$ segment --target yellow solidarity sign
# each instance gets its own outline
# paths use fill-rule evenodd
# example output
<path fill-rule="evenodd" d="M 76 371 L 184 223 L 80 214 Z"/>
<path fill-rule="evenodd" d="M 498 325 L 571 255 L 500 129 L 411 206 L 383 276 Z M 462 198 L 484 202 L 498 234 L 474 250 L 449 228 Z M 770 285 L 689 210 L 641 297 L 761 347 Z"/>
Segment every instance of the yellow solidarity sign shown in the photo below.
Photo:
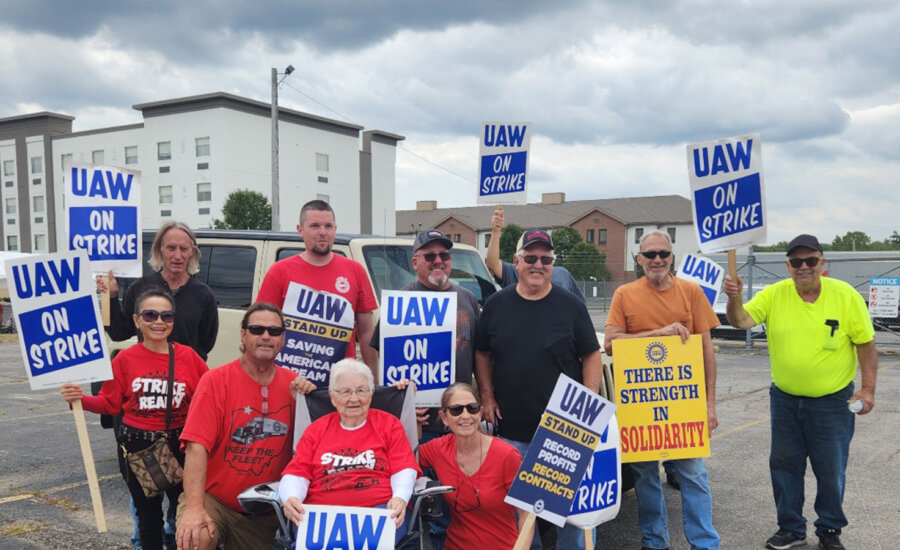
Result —
<path fill-rule="evenodd" d="M 701 337 L 694 334 L 684 345 L 678 336 L 655 338 L 618 339 L 613 341 L 616 413 L 619 424 L 623 462 L 633 462 L 709 456 L 706 396 Z"/>

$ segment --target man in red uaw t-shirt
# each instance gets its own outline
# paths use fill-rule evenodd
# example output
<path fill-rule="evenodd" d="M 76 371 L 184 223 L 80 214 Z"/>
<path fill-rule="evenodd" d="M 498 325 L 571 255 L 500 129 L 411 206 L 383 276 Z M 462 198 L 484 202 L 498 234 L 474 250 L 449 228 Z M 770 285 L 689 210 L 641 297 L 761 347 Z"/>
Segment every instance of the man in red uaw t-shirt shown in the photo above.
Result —
<path fill-rule="evenodd" d="M 272 265 L 266 275 L 257 296 L 257 302 L 270 302 L 280 307 L 290 316 L 290 308 L 284 304 L 292 282 L 325 294 L 329 304 L 334 304 L 334 297 L 339 297 L 348 303 L 355 318 L 355 330 L 350 339 L 344 356 L 350 358 L 356 358 L 356 339 L 359 343 L 362 360 L 373 370 L 373 375 L 377 375 L 377 352 L 369 345 L 374 329 L 371 312 L 378 308 L 371 284 L 363 266 L 354 260 L 333 253 L 333 247 L 337 229 L 334 212 L 329 204 L 320 200 L 312 200 L 302 207 L 297 230 L 305 245 L 305 251 L 298 255 L 281 260 Z M 315 336 L 313 330 L 299 329 L 301 336 L 312 344 L 322 344 L 331 348 L 331 343 L 326 339 Z M 289 365 L 304 374 L 308 365 Z M 325 381 L 306 376 L 321 386 Z M 314 325 L 325 326 L 329 321 L 324 320 Z M 326 313 L 335 308 L 326 306 Z M 344 357 L 334 357 L 334 363 Z"/>
<path fill-rule="evenodd" d="M 192 401 L 181 437 L 185 449 L 184 488 L 177 510 L 177 547 L 192 550 L 212 550 L 220 544 L 226 549 L 272 548 L 278 521 L 273 514 L 256 516 L 244 515 L 236 496 L 243 490 L 258 484 L 279 479 L 282 471 L 291 459 L 294 409 L 292 385 L 303 394 L 316 387 L 289 370 L 276 366 L 273 360 L 284 344 L 284 318 L 279 309 L 270 303 L 258 303 L 249 307 L 241 323 L 241 358 L 211 370 L 201 379 Z"/>

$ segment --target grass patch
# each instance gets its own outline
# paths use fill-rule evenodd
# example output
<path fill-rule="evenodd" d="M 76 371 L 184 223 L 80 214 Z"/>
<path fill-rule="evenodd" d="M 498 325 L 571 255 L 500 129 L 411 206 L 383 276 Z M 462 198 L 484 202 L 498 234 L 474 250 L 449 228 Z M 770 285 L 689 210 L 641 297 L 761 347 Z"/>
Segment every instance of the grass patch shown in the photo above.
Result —
<path fill-rule="evenodd" d="M 36 494 L 34 497 L 47 504 L 65 509 L 69 511 L 75 511 L 79 510 L 79 506 L 75 504 L 69 499 L 60 497 L 48 496 L 41 494 Z"/>
<path fill-rule="evenodd" d="M 12 524 L 0 527 L 0 535 L 4 536 L 13 537 L 19 536 L 42 529 L 42 526 L 38 523 L 31 521 L 17 521 Z"/>
<path fill-rule="evenodd" d="M 18 343 L 19 339 L 17 333 L 0 333 L 0 343 Z"/>

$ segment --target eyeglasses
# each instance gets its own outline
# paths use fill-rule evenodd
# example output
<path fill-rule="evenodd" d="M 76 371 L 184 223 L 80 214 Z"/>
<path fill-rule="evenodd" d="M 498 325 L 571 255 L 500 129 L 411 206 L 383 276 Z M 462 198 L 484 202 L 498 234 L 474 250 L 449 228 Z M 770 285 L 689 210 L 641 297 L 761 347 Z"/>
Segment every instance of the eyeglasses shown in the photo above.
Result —
<path fill-rule="evenodd" d="M 151 323 L 161 318 L 164 323 L 169 324 L 173 323 L 175 319 L 175 312 L 171 310 L 168 310 L 160 312 L 155 310 L 148 309 L 140 312 L 139 315 L 144 322 Z"/>
<path fill-rule="evenodd" d="M 446 262 L 450 261 L 452 257 L 449 252 L 444 252 L 438 253 L 430 252 L 421 254 L 425 261 L 429 263 L 433 263 L 437 257 L 440 257 L 441 261 Z"/>
<path fill-rule="evenodd" d="M 371 393 L 372 389 L 368 387 L 359 387 L 355 389 L 345 388 L 334 390 L 334 393 L 340 397 L 346 399 L 351 397 L 351 395 L 356 395 L 360 397 L 365 397 Z"/>
<path fill-rule="evenodd" d="M 523 255 L 525 256 L 521 256 L 524 262 L 530 265 L 537 263 L 539 260 L 542 265 L 546 266 L 554 263 L 555 257 L 551 256 Z"/>
<path fill-rule="evenodd" d="M 276 337 L 281 335 L 285 332 L 285 328 L 281 326 L 271 326 L 253 325 L 249 325 L 245 328 L 253 335 L 261 336 L 264 332 L 268 332 L 269 335 Z"/>
<path fill-rule="evenodd" d="M 659 251 L 642 251 L 639 253 L 646 258 L 652 260 L 659 256 L 662 260 L 667 258 L 673 253 L 669 250 L 663 250 Z"/>
<path fill-rule="evenodd" d="M 805 263 L 809 267 L 814 267 L 820 263 L 821 258 L 813 256 L 814 257 L 800 258 L 791 258 L 788 260 L 790 265 L 794 268 L 799 268 Z"/>
<path fill-rule="evenodd" d="M 460 497 L 463 492 L 463 487 L 467 486 L 464 482 L 457 485 L 461 485 L 457 490 L 454 502 L 454 507 L 457 513 L 462 513 L 471 512 L 481 507 L 479 495 L 479 489 L 474 486 L 474 482 L 472 482 L 471 478 L 468 478 L 474 492 L 474 498 L 470 500 L 465 498 L 461 499 Z"/>
<path fill-rule="evenodd" d="M 261 405 L 262 410 L 262 414 L 264 415 L 268 414 L 269 407 L 268 398 L 268 386 L 261 386 L 261 394 L 263 398 L 262 407 Z"/>
<path fill-rule="evenodd" d="M 455 405 L 449 406 L 444 409 L 446 411 L 452 416 L 456 417 L 461 415 L 464 410 L 471 415 L 478 414 L 482 409 L 482 405 L 479 403 L 472 403 L 464 405 Z"/>

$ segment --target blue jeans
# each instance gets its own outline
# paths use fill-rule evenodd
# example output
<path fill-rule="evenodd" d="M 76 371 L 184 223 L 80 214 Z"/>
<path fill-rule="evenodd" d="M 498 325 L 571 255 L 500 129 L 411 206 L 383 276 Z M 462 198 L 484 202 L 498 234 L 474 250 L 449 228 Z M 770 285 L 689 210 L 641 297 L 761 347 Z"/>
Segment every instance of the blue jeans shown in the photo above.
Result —
<path fill-rule="evenodd" d="M 852 383 L 843 389 L 832 394 L 816 398 L 792 396 L 771 385 L 770 392 L 771 433 L 770 471 L 779 527 L 800 536 L 806 536 L 806 520 L 802 514 L 804 502 L 804 479 L 808 457 L 817 481 L 817 490 L 814 508 L 818 517 L 814 524 L 817 536 L 828 530 L 840 531 L 848 523 L 842 509 L 849 448 L 855 425 L 855 415 L 848 411 L 847 401 L 855 391 Z"/>
<path fill-rule="evenodd" d="M 719 548 L 720 538 L 712 523 L 712 502 L 707 471 L 701 458 L 670 460 L 681 484 L 682 516 L 685 536 L 692 549 L 710 550 Z M 658 461 L 631 463 L 635 478 L 635 490 L 638 503 L 638 519 L 642 534 L 642 545 L 649 548 L 669 548 L 669 539 L 667 521 L 667 512 L 663 494 Z"/>
<path fill-rule="evenodd" d="M 584 550 L 585 546 L 584 530 L 576 526 L 567 523 L 563 528 L 557 527 L 557 548 L 568 550 Z M 511 440 L 500 437 L 502 439 L 516 448 L 524 458 L 530 443 Z M 530 549 L 533 550 L 542 550 L 540 534 L 536 522 L 534 528 L 534 535 Z M 596 545 L 596 532 L 592 528 L 590 531 Z M 517 514 L 522 513 L 520 510 L 516 509 Z"/>
<path fill-rule="evenodd" d="M 177 503 L 169 502 L 166 522 L 164 526 L 164 539 L 169 546 L 174 546 L 175 542 L 176 525 L 175 524 Z M 136 550 L 142 550 L 139 532 L 138 520 L 136 511 L 133 500 L 130 500 L 130 509 L 133 522 L 133 532 L 130 541 Z"/>

